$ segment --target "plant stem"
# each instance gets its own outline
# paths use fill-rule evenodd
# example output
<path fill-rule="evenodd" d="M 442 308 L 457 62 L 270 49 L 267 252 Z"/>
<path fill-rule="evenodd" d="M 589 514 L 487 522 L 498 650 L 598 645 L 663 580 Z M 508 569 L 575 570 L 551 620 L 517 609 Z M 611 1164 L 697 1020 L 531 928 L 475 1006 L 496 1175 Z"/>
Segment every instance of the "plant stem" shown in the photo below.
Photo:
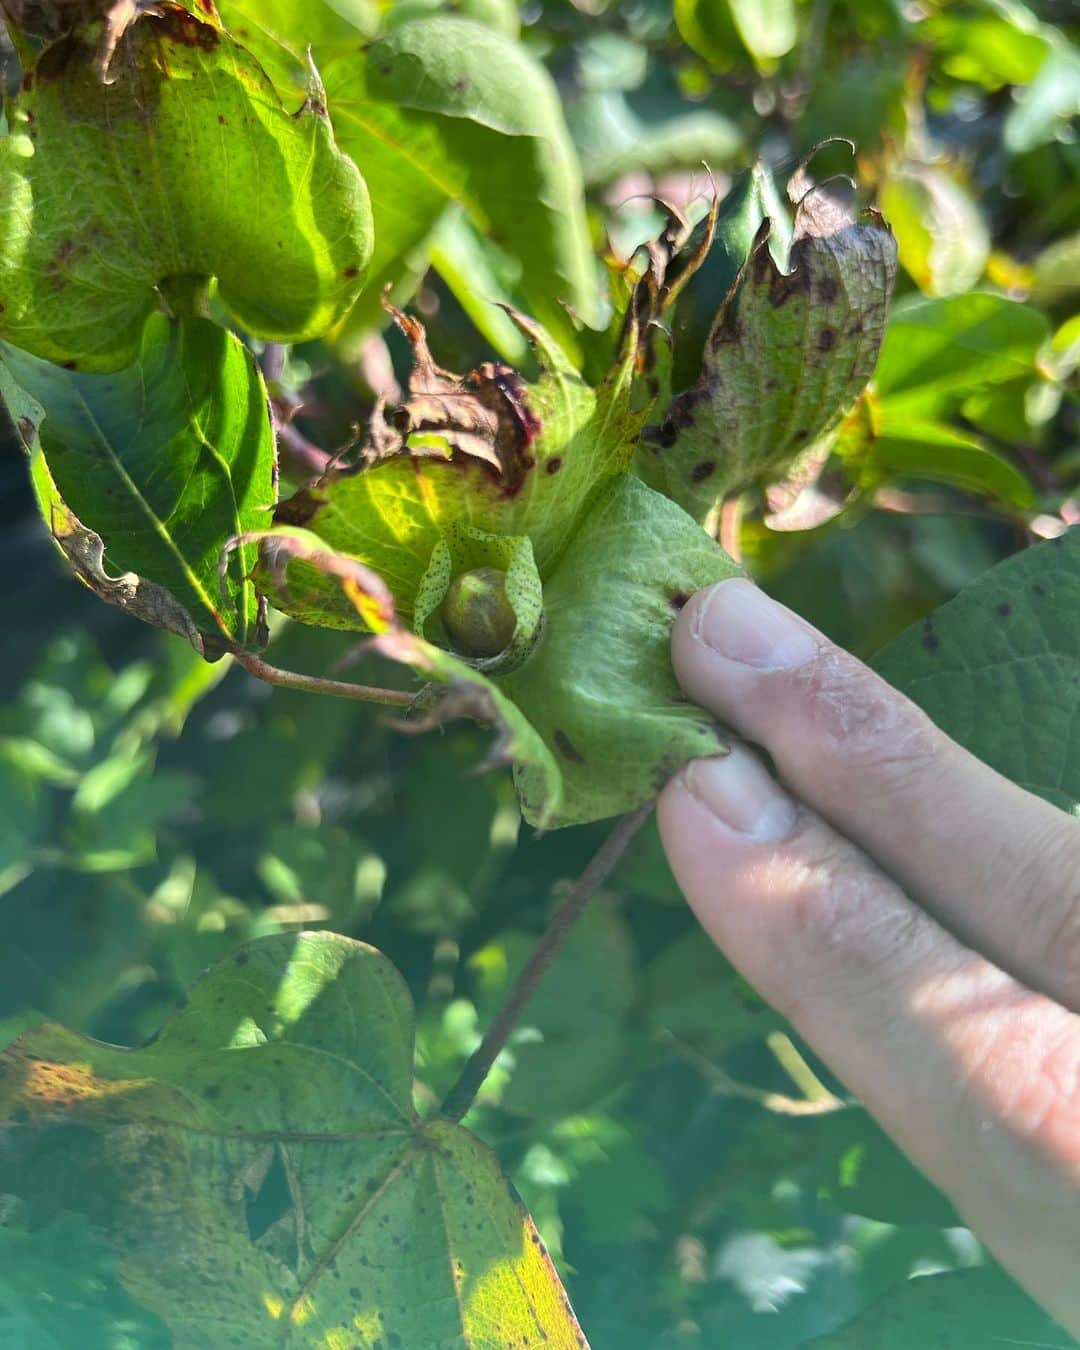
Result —
<path fill-rule="evenodd" d="M 231 653 L 235 661 L 254 677 L 273 686 L 385 705 L 406 706 L 413 703 L 415 695 L 406 691 L 393 690 L 297 673 L 271 665 L 252 653 L 234 649 Z"/>
<path fill-rule="evenodd" d="M 458 1080 L 443 1102 L 441 1116 L 459 1122 L 470 1108 L 487 1075 L 542 978 L 589 901 L 614 869 L 636 834 L 652 813 L 655 802 L 650 800 L 620 820 L 585 868 L 556 912 L 529 959 L 517 978 L 479 1046 L 467 1062 Z"/>

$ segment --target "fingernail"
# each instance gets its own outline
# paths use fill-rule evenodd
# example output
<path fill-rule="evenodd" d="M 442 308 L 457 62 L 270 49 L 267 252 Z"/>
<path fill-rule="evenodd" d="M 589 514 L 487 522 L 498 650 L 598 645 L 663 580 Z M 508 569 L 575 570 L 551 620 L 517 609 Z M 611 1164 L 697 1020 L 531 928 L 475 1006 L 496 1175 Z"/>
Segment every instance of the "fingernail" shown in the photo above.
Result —
<path fill-rule="evenodd" d="M 692 632 L 696 638 L 727 659 L 759 669 L 770 670 L 794 668 L 811 659 L 819 649 L 819 641 L 816 635 L 783 606 L 772 600 L 749 580 L 735 578 L 713 586 L 696 610 Z"/>
<path fill-rule="evenodd" d="M 684 781 L 688 791 L 715 816 L 732 830 L 758 841 L 775 841 L 788 837 L 795 825 L 798 812 L 791 798 L 780 788 L 757 758 L 745 747 L 735 746 L 726 757 L 693 761 L 684 772 Z"/>

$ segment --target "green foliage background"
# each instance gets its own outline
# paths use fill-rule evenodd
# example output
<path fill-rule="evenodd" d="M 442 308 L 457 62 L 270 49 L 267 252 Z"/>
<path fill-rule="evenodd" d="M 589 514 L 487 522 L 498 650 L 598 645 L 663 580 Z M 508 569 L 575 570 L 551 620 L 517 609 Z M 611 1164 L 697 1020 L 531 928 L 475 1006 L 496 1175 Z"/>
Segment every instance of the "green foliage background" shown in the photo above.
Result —
<path fill-rule="evenodd" d="M 625 253 L 664 223 L 646 194 L 679 193 L 705 160 L 721 181 L 756 155 L 787 169 L 825 135 L 848 134 L 899 240 L 902 277 L 877 381 L 875 426 L 846 424 L 833 459 L 847 509 L 794 523 L 780 501 L 757 502 L 741 528 L 745 562 L 770 590 L 866 658 L 1000 561 L 1079 516 L 1080 194 L 1080 62 L 1073 6 L 989 0 L 907 6 L 891 0 L 641 1 L 456 4 L 454 20 L 520 39 L 552 74 L 583 171 L 593 243 Z M 565 883 L 595 851 L 603 826 L 537 836 L 523 824 L 508 777 L 469 773 L 485 751 L 481 733 L 457 727 L 429 740 L 400 736 L 377 710 L 266 688 L 130 621 L 63 577 L 33 509 L 20 449 L 3 433 L 3 664 L 0 674 L 0 1045 L 44 1018 L 125 1046 L 152 1036 L 200 972 L 250 938 L 324 928 L 372 942 L 403 972 L 418 1008 L 417 1098 L 422 1112 L 448 1090 Z M 1029 1343 L 1067 1343 L 1017 1292 L 987 1271 L 980 1246 L 859 1110 L 808 1112 L 804 1102 L 840 1090 L 704 940 L 681 903 L 652 832 L 644 835 L 568 944 L 485 1087 L 469 1125 L 495 1148 L 551 1250 L 594 1350 L 744 1347 L 919 1345 L 934 1325 L 952 1346 L 984 1344 L 986 1309 Z M 527 120 L 507 131 L 515 148 L 490 168 L 521 191 L 495 219 L 496 188 L 480 174 L 437 192 L 421 166 L 414 182 L 368 172 L 377 229 L 401 193 L 417 251 L 410 280 L 444 366 L 464 370 L 498 350 L 523 360 L 518 334 L 477 292 L 535 308 L 550 294 L 549 222 L 533 214 L 538 181 L 577 192 L 573 150 L 552 167 Z M 168 1338 L 123 1290 L 90 1227 L 61 1214 L 32 1235 L 0 1211 L 0 1344 L 17 1347 L 86 1346 L 159 1346 Z M 336 340 L 293 347 L 280 379 L 307 403 L 297 425 L 317 445 L 340 445 L 372 400 L 364 363 L 386 353 L 405 370 L 399 335 L 370 343 L 373 287 Z M 284 624 L 273 638 L 273 660 L 292 669 L 325 671 L 348 649 L 350 637 Z M 338 2 L 324 18 L 329 87 L 340 12 L 400 54 L 393 21 L 440 6 L 413 2 L 390 11 Z M 272 1170 L 247 1198 L 249 1232 L 264 1235 L 290 1202 L 286 1182 Z M 419 135 L 415 113 L 395 107 L 392 70 L 387 91 L 356 107 L 402 136 Z M 912 1273 L 963 1271 L 943 1305 L 912 1303 Z M 42 1299 L 35 1269 L 54 1268 L 59 1251 L 73 1272 L 63 1307 Z M 462 163 L 490 154 L 491 133 L 472 124 L 448 145 Z M 894 650 L 885 669 L 918 679 L 918 652 Z M 979 689 L 941 687 L 941 706 L 979 699 Z M 1051 786 L 1075 810 L 1075 767 Z"/>

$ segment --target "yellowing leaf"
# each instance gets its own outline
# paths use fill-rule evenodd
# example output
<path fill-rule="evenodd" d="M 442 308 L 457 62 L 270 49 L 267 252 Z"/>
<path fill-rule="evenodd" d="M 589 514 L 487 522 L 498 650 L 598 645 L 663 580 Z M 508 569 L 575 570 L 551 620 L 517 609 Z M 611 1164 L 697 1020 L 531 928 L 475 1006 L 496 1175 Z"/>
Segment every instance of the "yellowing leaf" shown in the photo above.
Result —
<path fill-rule="evenodd" d="M 178 1348 L 214 1350 L 232 1340 L 250 1350 L 277 1347 L 363 1347 L 583 1350 L 587 1346 L 536 1231 L 487 1149 L 458 1124 L 418 1119 L 411 1105 L 414 1013 L 405 983 L 380 952 L 329 932 L 262 938 L 212 969 L 191 989 L 188 1002 L 149 1046 L 132 1050 L 103 1045 L 48 1023 L 19 1038 L 0 1060 L 0 1125 L 6 1137 L 0 1163 L 3 1192 L 20 1197 L 31 1217 L 42 1195 L 61 1185 L 68 1208 L 88 1215 L 118 1256 L 118 1274 L 127 1291 L 171 1328 Z M 254 1219 L 252 1204 L 276 1177 L 286 1200 L 269 1221 Z"/>

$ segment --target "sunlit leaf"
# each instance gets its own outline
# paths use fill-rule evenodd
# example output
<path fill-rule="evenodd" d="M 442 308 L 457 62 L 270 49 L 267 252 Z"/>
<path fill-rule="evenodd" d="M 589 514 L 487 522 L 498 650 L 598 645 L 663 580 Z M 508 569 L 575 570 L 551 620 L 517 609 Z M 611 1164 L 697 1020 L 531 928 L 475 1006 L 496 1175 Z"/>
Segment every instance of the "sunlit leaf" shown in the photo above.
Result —
<path fill-rule="evenodd" d="M 0 336 L 55 362 L 76 362 L 81 368 L 117 369 L 134 359 L 146 318 L 160 303 L 159 289 L 183 291 L 200 278 L 216 278 L 221 299 L 240 326 L 261 337 L 288 340 L 317 336 L 348 310 L 359 291 L 371 249 L 371 220 L 366 189 L 355 165 L 337 151 L 317 82 L 295 108 L 286 108 L 258 63 L 214 22 L 167 3 L 140 17 L 126 35 L 109 82 L 102 83 L 76 33 L 44 49 L 9 112 L 10 134 L 0 139 Z"/>
<path fill-rule="evenodd" d="M 222 545 L 227 538 L 267 523 L 273 502 L 274 449 L 262 381 L 249 353 L 235 337 L 206 319 L 174 322 L 158 314 L 148 321 L 137 361 L 114 374 L 71 372 L 0 343 L 0 391 L 29 450 L 36 453 L 32 465 L 46 522 L 80 576 L 101 595 L 147 621 L 185 634 L 209 655 L 220 653 L 222 641 L 256 642 L 256 595 L 244 572 L 254 564 L 255 549 L 241 550 L 231 562 L 223 595 L 217 566 Z"/>
<path fill-rule="evenodd" d="M 486 1149 L 459 1125 L 418 1119 L 412 1108 L 413 1009 L 405 984 L 389 962 L 373 949 L 334 934 L 264 938 L 214 968 L 190 991 L 188 1005 L 142 1050 L 117 1049 L 48 1024 L 28 1033 L 6 1051 L 0 1097 L 6 1143 L 0 1166 L 4 1191 L 20 1196 L 31 1219 L 61 1178 L 67 1206 L 88 1215 L 108 1237 L 124 1289 L 171 1328 L 178 1346 L 215 1348 L 234 1338 L 247 1347 L 475 1345 L 490 1350 L 532 1345 L 577 1350 L 585 1344 L 535 1230 Z M 66 1262 L 47 1274 L 59 1286 L 72 1275 Z"/>
<path fill-rule="evenodd" d="M 1031 376 L 1038 353 L 1048 334 L 1047 320 L 1033 307 L 995 294 L 976 292 L 965 295 L 939 299 L 909 298 L 897 304 L 892 312 L 875 374 L 875 389 L 893 416 L 926 414 L 947 410 L 979 388 Z"/>
<path fill-rule="evenodd" d="M 420 249 L 449 202 L 460 202 L 476 226 L 522 263 L 521 290 L 533 314 L 568 343 L 574 331 L 563 304 L 591 321 L 597 313 L 597 286 L 581 196 L 580 171 L 555 90 L 545 70 L 517 43 L 469 19 L 440 15 L 406 22 L 377 42 L 331 61 L 325 71 L 328 104 L 341 145 L 360 167 L 371 191 L 376 239 L 368 297 L 352 320 L 353 326 L 381 322 L 377 300 L 383 284 L 399 280 L 403 258 Z"/>
<path fill-rule="evenodd" d="M 896 236 L 900 263 L 923 292 L 930 295 L 950 295 L 968 291 L 980 281 L 990 254 L 990 233 L 974 199 L 956 179 L 932 166 L 906 165 L 888 174 L 879 191 L 879 205 Z"/>

